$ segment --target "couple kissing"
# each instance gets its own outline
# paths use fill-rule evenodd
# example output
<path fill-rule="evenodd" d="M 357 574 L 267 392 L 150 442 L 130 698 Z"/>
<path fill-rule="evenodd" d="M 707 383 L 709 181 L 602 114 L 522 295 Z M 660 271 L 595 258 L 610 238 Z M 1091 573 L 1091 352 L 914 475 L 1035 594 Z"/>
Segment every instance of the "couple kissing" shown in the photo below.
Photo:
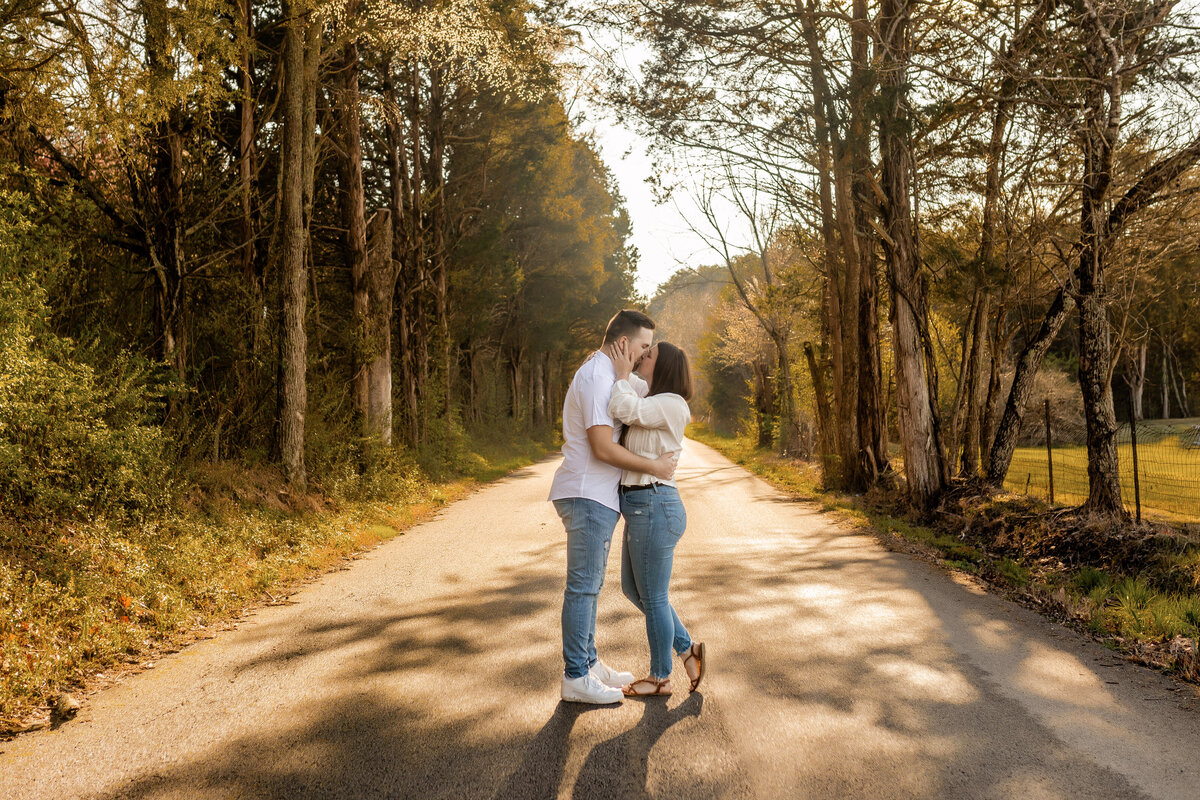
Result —
<path fill-rule="evenodd" d="M 555 474 L 549 497 L 564 525 L 567 539 L 567 576 L 562 611 L 563 701 L 609 705 L 626 698 L 671 695 L 672 651 L 679 656 L 694 692 L 704 675 L 705 645 L 694 641 L 667 598 L 675 548 L 686 527 L 686 513 L 673 478 L 690 412 L 692 381 L 686 353 L 668 342 L 653 343 L 655 323 L 641 311 L 621 310 L 609 321 L 602 344 L 574 374 L 563 404 L 563 461 Z M 595 635 L 598 596 L 603 583 L 613 533 L 621 516 L 625 519 L 621 556 L 622 592 L 645 617 L 650 662 L 647 678 L 609 668 L 597 655 Z"/>

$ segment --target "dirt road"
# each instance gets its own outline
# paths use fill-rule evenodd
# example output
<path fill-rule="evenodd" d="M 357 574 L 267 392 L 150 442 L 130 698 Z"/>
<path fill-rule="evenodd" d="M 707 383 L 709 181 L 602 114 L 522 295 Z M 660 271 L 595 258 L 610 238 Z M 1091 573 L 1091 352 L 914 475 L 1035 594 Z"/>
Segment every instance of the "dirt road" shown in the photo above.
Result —
<path fill-rule="evenodd" d="M 695 636 L 707 642 L 711 670 L 700 693 L 688 696 L 679 670 L 674 698 L 595 708 L 559 703 L 559 616 L 564 574 L 564 537 L 546 495 L 556 461 L 545 462 L 486 488 L 295 595 L 291 605 L 262 608 L 232 630 L 164 659 L 158 666 L 92 698 L 73 722 L 0 745 L 0 798 L 289 798 L 342 797 L 469 798 L 1200 798 L 1200 713 L 1195 694 L 1011 603 L 982 593 L 915 559 L 885 550 L 872 536 L 853 533 L 807 505 L 793 503 L 703 445 L 689 442 L 678 477 L 690 524 L 677 553 L 673 603 Z M 616 543 L 600 605 L 599 650 L 608 663 L 643 675 L 649 663 L 641 619 L 620 593 Z"/>

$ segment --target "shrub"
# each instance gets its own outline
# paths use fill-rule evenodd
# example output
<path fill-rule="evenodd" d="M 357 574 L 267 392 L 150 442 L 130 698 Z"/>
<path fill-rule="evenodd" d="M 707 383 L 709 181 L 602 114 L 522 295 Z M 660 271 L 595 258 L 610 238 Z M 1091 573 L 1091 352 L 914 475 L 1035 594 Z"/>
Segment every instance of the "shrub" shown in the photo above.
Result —
<path fill-rule="evenodd" d="M 445 416 L 431 420 L 427 426 L 425 442 L 418 448 L 417 459 L 422 469 L 435 480 L 442 480 L 452 476 L 474 474 L 486 465 L 486 461 L 476 453 L 472 451 L 471 442 L 460 421 L 456 416 Z"/>
<path fill-rule="evenodd" d="M 1158 567 L 1155 573 L 1155 583 L 1165 590 L 1175 592 L 1194 592 L 1200 589 L 1200 549 L 1190 545 L 1184 552 L 1166 555 L 1159 559 Z"/>
<path fill-rule="evenodd" d="M 1029 584 L 1030 580 L 1030 571 L 1010 558 L 1006 557 L 998 561 L 997 568 L 1001 575 L 1011 584 L 1018 587 L 1023 587 Z"/>
<path fill-rule="evenodd" d="M 1200 635 L 1200 597 L 1194 596 L 1182 597 L 1179 601 L 1179 609 L 1181 618 L 1194 629 L 1193 636 Z"/>
<path fill-rule="evenodd" d="M 1115 584 L 1112 589 L 1112 597 L 1121 608 L 1128 611 L 1139 611 L 1146 608 L 1154 596 L 1153 590 L 1142 581 L 1136 578 L 1126 577 Z"/>
<path fill-rule="evenodd" d="M 1111 577 L 1104 571 L 1088 566 L 1084 566 L 1078 570 L 1073 580 L 1074 585 L 1084 593 L 1090 595 L 1100 588 L 1107 593 L 1112 583 Z"/>
<path fill-rule="evenodd" d="M 167 437 L 143 415 L 156 409 L 155 395 L 150 386 L 150 366 L 131 356 L 119 356 L 108 370 L 99 371 L 75 357 L 75 343 L 51 332 L 40 279 L 47 271 L 59 268 L 67 256 L 45 231 L 31 223 L 28 198 L 18 193 L 0 191 L 0 513 L 15 518 L 137 514 L 162 507 L 169 501 L 171 481 L 168 474 Z"/>

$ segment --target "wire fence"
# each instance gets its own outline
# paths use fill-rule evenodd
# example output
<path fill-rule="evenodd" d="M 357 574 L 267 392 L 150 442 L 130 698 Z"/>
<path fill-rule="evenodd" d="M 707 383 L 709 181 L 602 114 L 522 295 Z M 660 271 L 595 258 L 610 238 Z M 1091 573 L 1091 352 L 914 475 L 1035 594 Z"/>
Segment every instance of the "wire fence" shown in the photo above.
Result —
<path fill-rule="evenodd" d="M 1128 423 L 1121 424 L 1117 433 L 1119 470 L 1123 501 L 1129 512 L 1137 517 L 1172 523 L 1200 523 L 1200 419 L 1138 421 L 1132 428 Z M 1088 463 L 1086 441 L 1082 431 L 1057 423 L 1052 426 L 1047 404 L 1041 437 L 1027 432 L 1014 454 L 1005 484 L 1006 490 L 1043 498 L 1055 505 L 1081 505 L 1088 497 Z"/>

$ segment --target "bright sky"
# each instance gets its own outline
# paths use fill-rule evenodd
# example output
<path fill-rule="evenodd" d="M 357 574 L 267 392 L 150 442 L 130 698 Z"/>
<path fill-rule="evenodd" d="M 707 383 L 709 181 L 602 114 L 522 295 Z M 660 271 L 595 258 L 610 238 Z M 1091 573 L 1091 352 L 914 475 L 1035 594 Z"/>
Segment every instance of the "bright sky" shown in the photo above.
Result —
<path fill-rule="evenodd" d="M 691 201 L 681 196 L 674 202 L 658 205 L 646 180 L 653 172 L 653 157 L 647 153 L 646 142 L 631 131 L 619 125 L 603 111 L 592 109 L 586 117 L 591 124 L 583 127 L 592 131 L 603 160 L 615 177 L 632 221 L 632 242 L 640 253 L 636 286 L 638 292 L 648 298 L 652 297 L 657 287 L 683 266 L 695 267 L 717 263 L 718 259 L 688 227 L 676 206 L 688 209 Z"/>
<path fill-rule="evenodd" d="M 586 92 L 580 92 L 570 104 L 572 116 L 582 133 L 591 133 L 600 151 L 600 156 L 614 176 L 630 216 L 632 227 L 631 239 L 639 254 L 635 289 L 649 300 L 657 288 L 678 270 L 723 263 L 721 255 L 710 248 L 703 238 L 690 229 L 688 219 L 708 235 L 712 237 L 686 188 L 691 178 L 699 179 L 699 175 L 674 174 L 670 177 L 679 184 L 671 201 L 659 206 L 647 180 L 654 172 L 654 154 L 646 152 L 648 142 L 631 129 L 617 123 L 613 114 L 600 103 L 589 100 Z M 635 73 L 647 54 L 642 46 L 628 43 L 618 44 L 607 32 L 588 30 L 583 32 L 590 45 L 614 50 L 625 68 Z M 723 209 L 722 226 L 729 243 L 735 247 L 750 242 L 749 226 L 729 205 L 718 198 L 713 201 L 718 209 Z M 687 163 L 677 156 L 674 164 Z"/>

